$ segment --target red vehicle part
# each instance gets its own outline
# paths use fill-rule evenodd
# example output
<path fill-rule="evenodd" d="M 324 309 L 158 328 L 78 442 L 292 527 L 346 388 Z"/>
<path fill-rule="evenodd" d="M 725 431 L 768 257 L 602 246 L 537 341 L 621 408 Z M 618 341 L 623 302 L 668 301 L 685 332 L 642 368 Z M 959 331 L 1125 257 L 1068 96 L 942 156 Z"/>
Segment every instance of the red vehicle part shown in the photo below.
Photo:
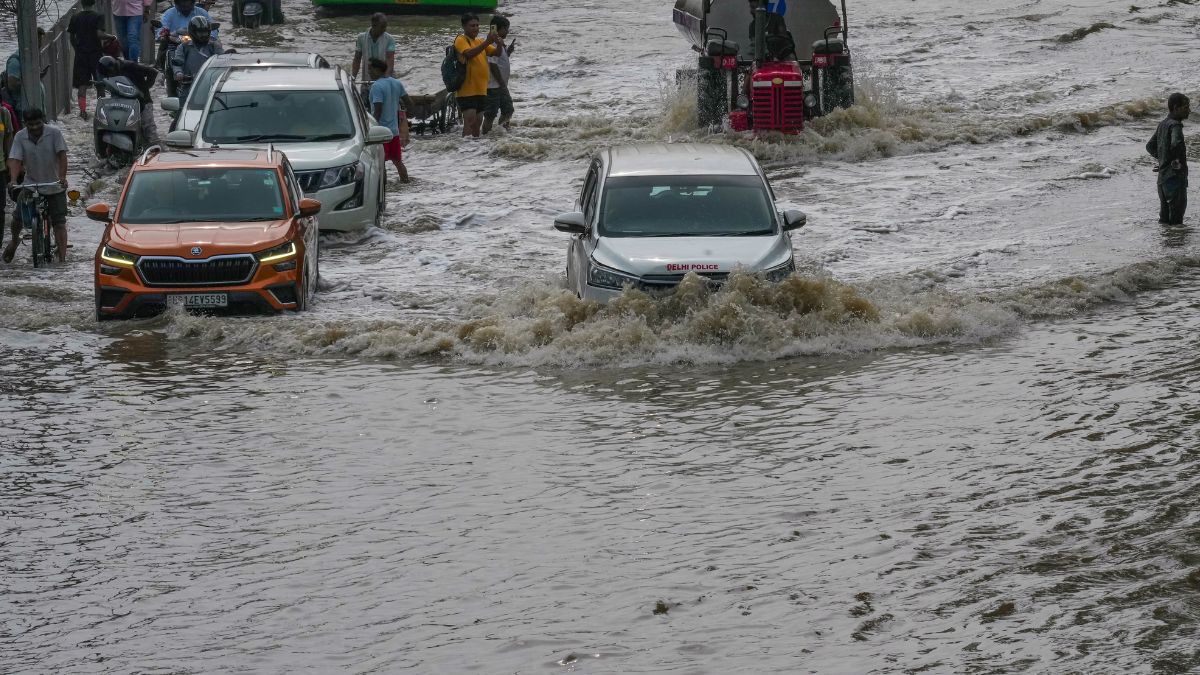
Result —
<path fill-rule="evenodd" d="M 729 114 L 729 121 L 731 130 L 737 132 L 748 131 L 751 127 L 750 117 L 748 112 L 739 110 L 740 111 L 734 111 Z"/>
<path fill-rule="evenodd" d="M 751 116 L 752 128 L 756 131 L 774 131 L 789 134 L 797 134 L 803 131 L 804 113 L 804 76 L 796 62 L 769 62 L 754 72 L 751 78 Z"/>

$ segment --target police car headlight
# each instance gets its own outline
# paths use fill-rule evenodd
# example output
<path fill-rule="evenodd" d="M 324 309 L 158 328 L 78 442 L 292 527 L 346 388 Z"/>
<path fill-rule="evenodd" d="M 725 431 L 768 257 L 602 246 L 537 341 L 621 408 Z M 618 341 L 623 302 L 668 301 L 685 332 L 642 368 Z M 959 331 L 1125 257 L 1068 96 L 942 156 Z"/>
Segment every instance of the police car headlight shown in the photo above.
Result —
<path fill-rule="evenodd" d="M 595 287 L 620 290 L 627 285 L 633 285 L 638 282 L 638 278 L 598 264 L 594 260 L 589 263 L 588 278 L 588 284 Z"/>
<path fill-rule="evenodd" d="M 793 259 L 789 259 L 786 263 L 766 270 L 762 273 L 764 278 L 771 283 L 778 283 L 790 277 L 796 270 L 795 264 Z"/>
<path fill-rule="evenodd" d="M 356 162 L 350 164 L 326 169 L 322 174 L 319 189 L 326 189 L 349 184 L 361 178 L 365 170 L 361 162 Z"/>

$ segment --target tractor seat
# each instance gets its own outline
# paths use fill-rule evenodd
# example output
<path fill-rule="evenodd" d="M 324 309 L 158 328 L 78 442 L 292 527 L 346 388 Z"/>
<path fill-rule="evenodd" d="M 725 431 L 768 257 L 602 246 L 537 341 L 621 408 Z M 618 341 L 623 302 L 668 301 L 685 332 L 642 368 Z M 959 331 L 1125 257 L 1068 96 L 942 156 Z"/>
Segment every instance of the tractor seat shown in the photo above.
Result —
<path fill-rule="evenodd" d="M 706 54 L 709 56 L 736 56 L 739 52 L 739 46 L 737 42 L 719 39 L 708 40 L 706 47 Z"/>
<path fill-rule="evenodd" d="M 813 43 L 813 54 L 839 55 L 844 52 L 844 44 L 843 40 L 836 38 L 825 40 L 819 40 Z"/>

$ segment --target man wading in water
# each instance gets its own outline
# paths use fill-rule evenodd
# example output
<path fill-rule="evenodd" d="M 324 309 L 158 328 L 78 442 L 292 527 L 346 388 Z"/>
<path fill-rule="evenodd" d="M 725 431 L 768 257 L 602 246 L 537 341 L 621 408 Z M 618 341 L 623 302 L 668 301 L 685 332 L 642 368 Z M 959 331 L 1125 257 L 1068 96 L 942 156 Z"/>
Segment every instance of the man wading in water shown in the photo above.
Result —
<path fill-rule="evenodd" d="M 1156 159 L 1158 176 L 1157 184 L 1160 203 L 1160 224 L 1181 225 L 1186 207 L 1186 200 L 1188 170 L 1182 121 L 1190 117 L 1190 101 L 1183 93 L 1172 93 L 1168 99 L 1168 117 L 1159 123 L 1155 133 L 1146 145 L 1147 152 Z"/>

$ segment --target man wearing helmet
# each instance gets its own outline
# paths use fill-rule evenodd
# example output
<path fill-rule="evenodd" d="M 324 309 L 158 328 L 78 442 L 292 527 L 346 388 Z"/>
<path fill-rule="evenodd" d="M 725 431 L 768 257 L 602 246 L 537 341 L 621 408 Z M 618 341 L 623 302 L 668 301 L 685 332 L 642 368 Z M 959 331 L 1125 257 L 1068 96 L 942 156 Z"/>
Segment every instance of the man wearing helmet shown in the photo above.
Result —
<path fill-rule="evenodd" d="M 192 79 L 206 60 L 214 55 L 222 53 L 223 49 L 218 41 L 212 38 L 212 25 L 208 18 L 203 16 L 193 16 L 188 23 L 188 34 L 192 41 L 177 48 L 172 63 L 172 75 L 179 87 L 178 96 L 180 100 L 185 99 Z"/>
<path fill-rule="evenodd" d="M 102 78 L 124 76 L 138 89 L 141 108 L 141 120 L 143 136 L 147 145 L 152 145 L 158 143 L 158 135 L 150 91 L 157 78 L 158 71 L 151 67 L 142 65 L 136 62 L 117 58 L 110 56 L 103 56 L 99 62 L 99 70 Z"/>

